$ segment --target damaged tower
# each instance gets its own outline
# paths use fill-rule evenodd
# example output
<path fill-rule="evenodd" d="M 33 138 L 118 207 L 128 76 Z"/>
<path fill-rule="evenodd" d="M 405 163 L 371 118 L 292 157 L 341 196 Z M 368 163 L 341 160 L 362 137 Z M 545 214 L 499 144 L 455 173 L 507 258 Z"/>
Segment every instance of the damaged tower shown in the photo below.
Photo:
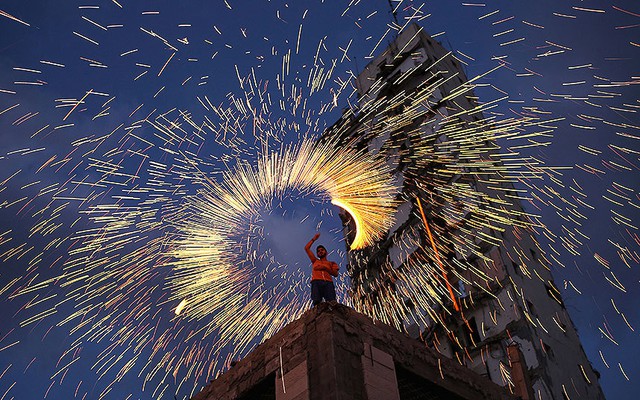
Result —
<path fill-rule="evenodd" d="M 325 132 L 325 138 L 339 138 L 341 143 L 383 156 L 393 169 L 400 189 L 395 224 L 377 244 L 364 251 L 350 251 L 348 271 L 352 279 L 352 299 L 357 310 L 395 326 L 424 341 L 429 347 L 512 391 L 523 399 L 604 399 L 597 375 L 588 360 L 549 269 L 552 264 L 535 240 L 535 222 L 522 208 L 512 172 L 505 161 L 511 156 L 500 150 L 495 139 L 514 134 L 515 121 L 494 121 L 485 119 L 459 61 L 417 25 L 410 25 L 357 76 L 358 107 L 344 111 L 342 118 Z M 343 216 L 347 243 L 354 232 L 347 214 Z"/>

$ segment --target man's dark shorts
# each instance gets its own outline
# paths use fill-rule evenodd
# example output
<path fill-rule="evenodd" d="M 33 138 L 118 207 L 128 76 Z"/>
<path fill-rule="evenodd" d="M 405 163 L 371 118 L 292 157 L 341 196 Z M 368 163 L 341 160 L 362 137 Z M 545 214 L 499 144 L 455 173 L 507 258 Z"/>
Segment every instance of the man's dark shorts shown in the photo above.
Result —
<path fill-rule="evenodd" d="M 312 280 L 311 283 L 311 295 L 312 301 L 314 306 L 322 302 L 324 297 L 324 301 L 335 301 L 336 297 L 335 288 L 333 282 L 326 281 L 320 280 Z"/>

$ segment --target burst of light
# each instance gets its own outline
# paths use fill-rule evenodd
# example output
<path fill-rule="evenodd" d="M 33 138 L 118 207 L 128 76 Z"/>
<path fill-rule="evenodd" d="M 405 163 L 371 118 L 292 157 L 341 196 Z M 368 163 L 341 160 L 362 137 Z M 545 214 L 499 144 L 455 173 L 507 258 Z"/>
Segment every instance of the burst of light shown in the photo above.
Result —
<path fill-rule="evenodd" d="M 348 145 L 339 146 L 331 141 L 320 143 L 307 139 L 293 146 L 283 146 L 280 150 L 260 156 L 256 165 L 241 164 L 237 169 L 225 173 L 223 181 L 217 182 L 210 179 L 203 179 L 204 188 L 195 195 L 186 197 L 183 204 L 166 220 L 167 224 L 176 226 L 177 232 L 166 245 L 172 250 L 173 261 L 167 263 L 176 272 L 170 283 L 173 289 L 171 299 L 188 298 L 190 305 L 185 315 L 195 318 L 202 318 L 218 308 L 227 312 L 234 308 L 233 304 L 250 303 L 239 307 L 232 313 L 241 321 L 251 319 L 249 312 L 269 313 L 272 306 L 260 296 L 243 298 L 243 288 L 247 288 L 252 275 L 239 266 L 246 265 L 251 252 L 241 251 L 242 241 L 251 236 L 252 222 L 260 219 L 260 213 L 272 209 L 274 201 L 292 189 L 324 198 L 356 215 L 357 233 L 351 248 L 359 249 L 369 245 L 392 225 L 397 189 L 392 183 L 389 168 L 383 160 L 366 153 L 352 151 Z M 221 327 L 232 336 L 244 336 L 244 331 Z M 236 320 L 220 319 L 215 324 L 235 324 Z"/>

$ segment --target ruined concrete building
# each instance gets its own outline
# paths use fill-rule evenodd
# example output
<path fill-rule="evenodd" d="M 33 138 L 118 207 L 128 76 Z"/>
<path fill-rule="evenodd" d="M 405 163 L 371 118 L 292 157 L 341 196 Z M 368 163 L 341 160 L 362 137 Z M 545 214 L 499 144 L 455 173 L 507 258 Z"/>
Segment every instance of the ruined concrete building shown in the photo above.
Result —
<path fill-rule="evenodd" d="M 307 312 L 260 345 L 246 357 L 235 364 L 232 368 L 205 387 L 193 400 L 319 400 L 338 399 L 369 400 L 441 400 L 516 400 L 505 389 L 478 375 L 413 339 L 384 324 L 378 323 L 346 306 L 335 304 L 323 303 Z"/>
<path fill-rule="evenodd" d="M 522 171 L 512 171 L 508 161 L 515 156 L 499 148 L 497 137 L 515 137 L 514 129 L 526 129 L 526 123 L 486 119 L 482 112 L 487 105 L 479 105 L 458 59 L 416 25 L 410 25 L 357 76 L 358 106 L 344 111 L 342 117 L 323 136 L 383 157 L 393 169 L 400 191 L 395 224 L 376 245 L 361 251 L 350 251 L 348 271 L 352 279 L 352 298 L 355 309 L 398 328 L 421 340 L 439 353 L 502 386 L 523 399 L 604 399 L 597 376 L 588 360 L 549 269 L 554 264 L 536 242 L 534 218 L 525 212 L 520 203 L 519 191 L 512 183 Z M 354 229 L 347 214 L 343 218 L 348 243 Z"/>

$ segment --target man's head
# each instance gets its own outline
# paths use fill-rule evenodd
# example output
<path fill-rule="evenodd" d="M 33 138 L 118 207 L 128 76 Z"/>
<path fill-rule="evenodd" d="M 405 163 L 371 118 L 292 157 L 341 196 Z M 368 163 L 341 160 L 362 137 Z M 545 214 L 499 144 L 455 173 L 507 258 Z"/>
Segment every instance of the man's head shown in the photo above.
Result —
<path fill-rule="evenodd" d="M 316 249 L 316 251 L 318 258 L 322 258 L 326 257 L 327 253 L 327 252 L 326 248 L 322 245 L 318 245 Z"/>

